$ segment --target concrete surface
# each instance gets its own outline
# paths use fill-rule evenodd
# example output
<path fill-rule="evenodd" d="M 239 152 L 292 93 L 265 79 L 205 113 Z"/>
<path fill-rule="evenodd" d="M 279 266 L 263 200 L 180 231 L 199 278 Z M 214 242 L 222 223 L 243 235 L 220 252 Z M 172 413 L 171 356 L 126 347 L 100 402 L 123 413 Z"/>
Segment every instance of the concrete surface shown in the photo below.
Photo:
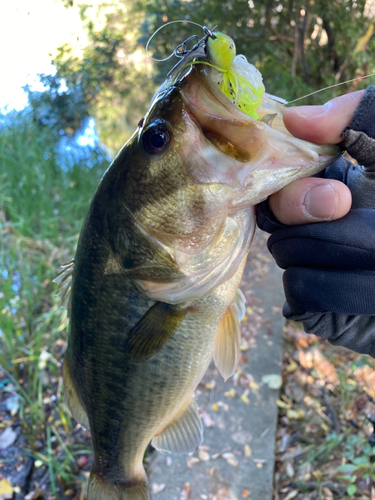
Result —
<path fill-rule="evenodd" d="M 154 500 L 240 500 L 247 497 L 253 500 L 270 500 L 272 496 L 275 436 L 277 421 L 277 406 L 278 390 L 269 388 L 262 380 L 263 376 L 269 374 L 281 376 L 281 341 L 284 322 L 280 311 L 284 300 L 281 282 L 282 271 L 272 261 L 265 245 L 266 235 L 259 233 L 251 249 L 241 288 L 247 299 L 247 318 L 241 323 L 242 337 L 242 356 L 237 373 L 225 383 L 212 363 L 196 393 L 204 426 L 204 440 L 202 446 L 190 456 L 177 456 L 167 457 L 155 452 L 151 467 L 150 481 Z"/>

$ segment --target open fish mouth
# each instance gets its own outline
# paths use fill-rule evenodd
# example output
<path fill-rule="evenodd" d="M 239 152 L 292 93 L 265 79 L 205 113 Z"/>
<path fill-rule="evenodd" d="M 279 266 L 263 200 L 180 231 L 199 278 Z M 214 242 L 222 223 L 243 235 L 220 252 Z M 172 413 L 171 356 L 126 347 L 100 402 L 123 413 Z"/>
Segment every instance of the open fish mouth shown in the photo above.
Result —
<path fill-rule="evenodd" d="M 210 75 L 211 68 L 201 65 L 192 68 L 188 75 L 183 79 L 181 94 L 187 109 L 199 124 L 205 137 L 218 149 L 227 155 L 241 162 L 248 162 L 257 154 L 264 141 L 264 123 L 254 120 L 243 112 L 225 96 L 212 79 Z"/>
<path fill-rule="evenodd" d="M 181 80 L 181 95 L 188 110 L 199 124 L 205 137 L 219 150 L 241 162 L 246 163 L 257 157 L 262 156 L 265 146 L 270 144 L 271 137 L 274 144 L 279 144 L 279 152 L 275 154 L 275 158 L 279 158 L 284 155 L 285 143 L 289 144 L 288 148 L 298 150 L 308 157 L 314 162 L 321 163 L 327 164 L 325 155 L 335 156 L 338 150 L 335 145 L 320 146 L 292 137 L 284 126 L 282 117 L 285 107 L 265 93 L 258 111 L 260 119 L 256 121 L 238 108 L 218 87 L 211 75 L 212 68 L 203 64 L 192 67 L 188 74 Z"/>

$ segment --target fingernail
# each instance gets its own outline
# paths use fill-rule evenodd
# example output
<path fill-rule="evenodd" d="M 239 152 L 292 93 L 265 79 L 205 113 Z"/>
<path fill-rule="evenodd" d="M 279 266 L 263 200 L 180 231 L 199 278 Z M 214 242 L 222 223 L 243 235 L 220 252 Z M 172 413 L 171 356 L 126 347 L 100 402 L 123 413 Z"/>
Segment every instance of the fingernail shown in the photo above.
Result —
<path fill-rule="evenodd" d="M 306 211 L 308 215 L 315 219 L 320 220 L 331 220 L 336 208 L 337 201 L 335 192 L 330 184 L 326 184 L 317 186 L 309 190 L 306 194 L 304 200 L 304 206 Z"/>
<path fill-rule="evenodd" d="M 310 118 L 322 115 L 326 113 L 331 107 L 332 105 L 331 101 L 329 101 L 323 105 L 309 106 L 298 106 L 293 108 L 289 108 L 290 110 L 291 111 L 296 113 L 299 117 L 306 118 Z"/>

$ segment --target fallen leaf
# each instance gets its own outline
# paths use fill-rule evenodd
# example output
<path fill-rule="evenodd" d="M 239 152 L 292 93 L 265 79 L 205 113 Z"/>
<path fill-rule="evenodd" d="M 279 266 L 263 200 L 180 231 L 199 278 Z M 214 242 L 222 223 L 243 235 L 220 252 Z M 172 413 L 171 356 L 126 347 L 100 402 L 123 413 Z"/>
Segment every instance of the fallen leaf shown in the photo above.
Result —
<path fill-rule="evenodd" d="M 238 460 L 233 457 L 228 457 L 226 460 L 228 464 L 232 466 L 233 467 L 237 467 L 238 465 Z"/>
<path fill-rule="evenodd" d="M 19 408 L 19 397 L 17 394 L 7 398 L 5 404 L 6 408 L 11 414 L 13 416 L 18 412 Z"/>
<path fill-rule="evenodd" d="M 313 471 L 312 474 L 317 480 L 320 480 L 323 476 L 322 472 L 321 471 L 317 469 L 318 470 Z"/>
<path fill-rule="evenodd" d="M 188 500 L 190 497 L 191 490 L 190 485 L 187 481 L 183 486 L 182 489 L 180 497 L 180 500 Z"/>
<path fill-rule="evenodd" d="M 249 498 L 251 493 L 250 490 L 246 490 L 248 489 L 244 490 L 241 493 L 242 498 L 246 498 L 245 499 Z"/>
<path fill-rule="evenodd" d="M 267 374 L 262 377 L 262 382 L 268 385 L 269 388 L 275 390 L 279 390 L 282 385 L 282 379 L 280 375 L 278 374 Z"/>
<path fill-rule="evenodd" d="M 246 444 L 244 447 L 244 455 L 247 457 L 251 457 L 252 453 L 252 451 L 249 445 Z"/>
<path fill-rule="evenodd" d="M 198 453 L 198 456 L 201 461 L 206 461 L 210 460 L 211 457 L 210 456 L 207 452 L 201 449 L 200 449 Z"/>
<path fill-rule="evenodd" d="M 290 478 L 294 477 L 295 474 L 294 469 L 291 463 L 292 462 L 287 462 L 286 465 L 286 472 L 289 478 Z"/>
<path fill-rule="evenodd" d="M 200 460 L 196 457 L 192 457 L 188 456 L 186 459 L 186 463 L 188 468 L 191 469 L 195 464 L 200 462 Z"/>
<path fill-rule="evenodd" d="M 246 396 L 248 395 L 242 394 L 240 398 L 242 402 L 248 405 L 249 403 L 250 405 L 250 401 L 248 397 Z"/>
<path fill-rule="evenodd" d="M 211 380 L 211 381 L 205 384 L 205 389 L 209 390 L 213 390 L 216 386 L 216 382 L 215 380 Z"/>
<path fill-rule="evenodd" d="M 203 423 L 205 427 L 211 428 L 215 426 L 215 422 L 208 413 L 203 411 L 201 415 L 201 418 Z"/>
<path fill-rule="evenodd" d="M 287 418 L 292 419 L 300 419 L 304 418 L 305 414 L 305 412 L 301 409 L 296 410 L 292 409 L 288 409 L 286 413 Z"/>
<path fill-rule="evenodd" d="M 324 499 L 327 500 L 333 500 L 334 497 L 332 491 L 328 488 L 327 487 L 323 487 L 322 491 L 324 495 Z M 356 489 L 355 485 L 350 485 L 349 488 L 348 488 L 349 490 L 350 486 L 354 486 L 354 488 L 353 495 L 356 491 Z M 347 493 L 350 495 L 350 492 Z"/>
<path fill-rule="evenodd" d="M 164 490 L 166 485 L 165 484 L 161 484 L 153 483 L 152 486 L 152 491 L 155 495 L 159 493 Z"/>
<path fill-rule="evenodd" d="M 290 491 L 287 495 L 284 500 L 290 500 L 294 498 L 298 495 L 298 490 L 294 490 Z"/>
<path fill-rule="evenodd" d="M 10 482 L 6 479 L 2 479 L 1 481 L 0 479 L 0 500 L 7 500 L 12 498 L 13 496 L 13 489 Z"/>
<path fill-rule="evenodd" d="M 276 405 L 280 408 L 286 409 L 291 407 L 290 406 L 290 405 L 283 401 L 279 399 L 276 401 Z"/>
<path fill-rule="evenodd" d="M 250 380 L 248 384 L 250 388 L 251 389 L 255 391 L 257 391 L 261 388 L 260 387 L 257 383 L 252 380 Z"/>
<path fill-rule="evenodd" d="M 286 368 L 286 370 L 290 373 L 294 372 L 298 367 L 297 363 L 293 360 L 292 360 Z"/>
<path fill-rule="evenodd" d="M 17 433 L 9 426 L 4 430 L 0 436 L 0 449 L 4 450 L 5 449 L 6 449 L 14 443 L 17 437 Z"/>
<path fill-rule="evenodd" d="M 235 397 L 236 395 L 236 390 L 233 388 L 230 389 L 230 390 L 224 393 L 224 396 L 231 399 Z"/>

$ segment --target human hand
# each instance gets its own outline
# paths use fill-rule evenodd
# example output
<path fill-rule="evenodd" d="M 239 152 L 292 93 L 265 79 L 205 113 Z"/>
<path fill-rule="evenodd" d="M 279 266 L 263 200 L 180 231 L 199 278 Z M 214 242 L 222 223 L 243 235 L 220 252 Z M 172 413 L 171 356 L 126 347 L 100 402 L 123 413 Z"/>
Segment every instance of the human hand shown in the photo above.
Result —
<path fill-rule="evenodd" d="M 284 269 L 283 281 L 286 300 L 283 310 L 284 317 L 302 322 L 304 330 L 326 338 L 331 342 L 375 357 L 375 302 L 372 297 L 375 284 L 375 124 L 373 119 L 375 112 L 375 87 L 369 87 L 363 99 L 363 91 L 340 97 L 321 107 L 302 107 L 286 112 L 285 123 L 290 131 L 301 138 L 321 142 L 339 142 L 346 126 L 344 148 L 361 163 L 355 166 L 343 157 L 336 159 L 324 172 L 325 178 L 312 178 L 294 182 L 272 197 L 270 203 L 264 202 L 258 207 L 257 220 L 259 227 L 272 234 L 268 240 L 268 247 L 279 266 Z M 312 217 L 307 210 L 306 198 L 313 201 L 320 211 Z"/>
<path fill-rule="evenodd" d="M 351 205 L 351 194 L 349 188 L 339 181 L 331 179 L 315 178 L 304 178 L 296 181 L 269 197 L 269 207 L 280 222 L 291 225 L 339 219 L 347 214 Z M 321 106 L 300 106 L 286 109 L 284 116 L 284 122 L 287 129 L 296 137 L 318 144 L 336 144 L 342 141 L 341 134 L 350 123 L 365 91 L 358 91 L 335 98 Z"/>

